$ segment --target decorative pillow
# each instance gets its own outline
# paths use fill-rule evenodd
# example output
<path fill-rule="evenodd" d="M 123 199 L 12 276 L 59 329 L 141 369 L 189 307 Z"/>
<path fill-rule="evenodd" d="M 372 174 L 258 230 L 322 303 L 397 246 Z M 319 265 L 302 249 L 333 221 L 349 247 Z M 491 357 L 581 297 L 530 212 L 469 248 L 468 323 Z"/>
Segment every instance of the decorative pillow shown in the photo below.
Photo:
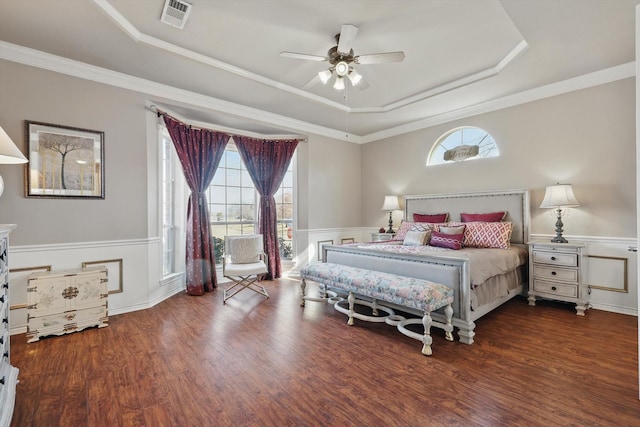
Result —
<path fill-rule="evenodd" d="M 430 232 L 435 228 L 435 224 L 430 223 L 416 222 L 412 224 L 411 229 L 413 231 L 423 231 Z"/>
<path fill-rule="evenodd" d="M 407 232 L 410 231 L 412 226 L 413 226 L 414 222 L 407 221 L 403 220 L 393 239 L 399 241 L 403 241 Z"/>
<path fill-rule="evenodd" d="M 464 233 L 466 224 L 457 225 L 459 224 L 457 223 L 447 223 L 447 225 L 439 225 L 437 231 L 444 234 L 462 234 Z"/>
<path fill-rule="evenodd" d="M 237 264 L 243 264 L 259 262 L 260 260 L 260 254 L 262 250 L 260 246 L 262 243 L 260 237 L 250 236 L 231 239 L 229 242 L 230 256 L 230 262 Z"/>
<path fill-rule="evenodd" d="M 425 222 L 434 223 L 447 222 L 449 214 L 448 213 L 434 214 L 429 214 L 413 213 L 413 220 L 417 222 Z"/>
<path fill-rule="evenodd" d="M 499 222 L 503 221 L 506 216 L 507 212 L 503 211 L 504 212 L 480 213 L 460 213 L 461 222 L 467 223 L 468 222 Z"/>
<path fill-rule="evenodd" d="M 447 248 L 451 249 L 458 250 L 462 248 L 462 242 L 465 234 L 447 234 L 435 231 L 432 231 L 431 238 L 429 244 L 430 246 Z"/>
<path fill-rule="evenodd" d="M 510 246 L 510 242 L 513 226 L 512 222 L 468 222 L 466 226 L 464 237 L 463 245 L 467 247 L 490 248 L 508 249 Z"/>
<path fill-rule="evenodd" d="M 418 246 L 425 245 L 431 232 L 423 231 L 408 231 L 405 236 L 403 243 L 404 246 Z"/>

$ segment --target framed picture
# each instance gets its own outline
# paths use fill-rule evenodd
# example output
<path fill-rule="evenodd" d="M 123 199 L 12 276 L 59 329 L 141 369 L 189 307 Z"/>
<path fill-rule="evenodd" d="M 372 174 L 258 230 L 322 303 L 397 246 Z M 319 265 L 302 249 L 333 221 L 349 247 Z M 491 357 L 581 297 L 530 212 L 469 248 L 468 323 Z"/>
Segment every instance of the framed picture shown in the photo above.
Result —
<path fill-rule="evenodd" d="M 342 238 L 341 240 L 341 244 L 355 243 L 355 238 Z"/>
<path fill-rule="evenodd" d="M 82 268 L 101 266 L 106 266 L 108 271 L 108 294 L 115 294 L 123 292 L 123 259 L 110 259 L 112 260 L 92 261 L 82 262 Z"/>
<path fill-rule="evenodd" d="M 26 197 L 61 198 L 81 198 L 104 199 L 104 132 L 29 121 L 26 121 L 26 138 L 28 142 L 28 157 L 29 161 L 25 169 Z"/>

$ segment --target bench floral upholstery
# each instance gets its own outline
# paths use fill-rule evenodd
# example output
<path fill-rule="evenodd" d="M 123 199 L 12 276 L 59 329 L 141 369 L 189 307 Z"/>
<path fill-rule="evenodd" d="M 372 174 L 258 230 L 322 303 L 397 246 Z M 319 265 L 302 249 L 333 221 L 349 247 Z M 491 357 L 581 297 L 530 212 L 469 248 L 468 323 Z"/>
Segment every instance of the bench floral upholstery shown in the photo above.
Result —
<path fill-rule="evenodd" d="M 340 289 L 357 294 L 366 295 L 374 299 L 427 312 L 431 312 L 452 303 L 454 298 L 454 291 L 447 286 L 422 279 L 418 279 L 337 264 L 327 263 L 319 263 L 306 265 L 301 271 L 301 278 L 319 282 L 326 286 Z"/>

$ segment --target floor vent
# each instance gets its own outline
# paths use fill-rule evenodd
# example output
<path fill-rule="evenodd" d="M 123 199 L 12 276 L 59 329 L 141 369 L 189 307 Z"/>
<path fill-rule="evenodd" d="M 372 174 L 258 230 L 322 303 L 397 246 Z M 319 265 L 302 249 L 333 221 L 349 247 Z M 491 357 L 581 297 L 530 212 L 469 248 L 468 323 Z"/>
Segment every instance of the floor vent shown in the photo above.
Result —
<path fill-rule="evenodd" d="M 183 30 L 192 7 L 192 4 L 186 2 L 181 0 L 166 0 L 163 9 L 161 17 L 161 22 Z"/>

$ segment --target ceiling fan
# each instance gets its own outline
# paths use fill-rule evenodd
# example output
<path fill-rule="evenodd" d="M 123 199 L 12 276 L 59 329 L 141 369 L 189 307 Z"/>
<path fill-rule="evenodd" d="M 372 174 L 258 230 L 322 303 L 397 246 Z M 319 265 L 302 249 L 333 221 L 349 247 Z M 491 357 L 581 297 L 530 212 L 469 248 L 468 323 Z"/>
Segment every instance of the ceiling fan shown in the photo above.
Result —
<path fill-rule="evenodd" d="M 354 67 L 354 63 L 363 65 L 394 62 L 400 62 L 404 60 L 405 56 L 403 51 L 381 53 L 361 55 L 355 55 L 351 47 L 358 31 L 358 27 L 350 24 L 343 24 L 341 28 L 341 32 L 335 36 L 337 45 L 329 49 L 326 56 L 321 56 L 291 52 L 285 51 L 281 52 L 281 56 L 297 59 L 316 61 L 325 61 L 329 62 L 330 66 L 327 70 L 320 71 L 317 76 L 304 86 L 303 89 L 307 89 L 316 84 L 319 80 L 325 85 L 335 75 L 334 89 L 342 91 L 345 87 L 345 76 L 350 81 L 352 85 L 364 90 L 368 85 Z"/>

